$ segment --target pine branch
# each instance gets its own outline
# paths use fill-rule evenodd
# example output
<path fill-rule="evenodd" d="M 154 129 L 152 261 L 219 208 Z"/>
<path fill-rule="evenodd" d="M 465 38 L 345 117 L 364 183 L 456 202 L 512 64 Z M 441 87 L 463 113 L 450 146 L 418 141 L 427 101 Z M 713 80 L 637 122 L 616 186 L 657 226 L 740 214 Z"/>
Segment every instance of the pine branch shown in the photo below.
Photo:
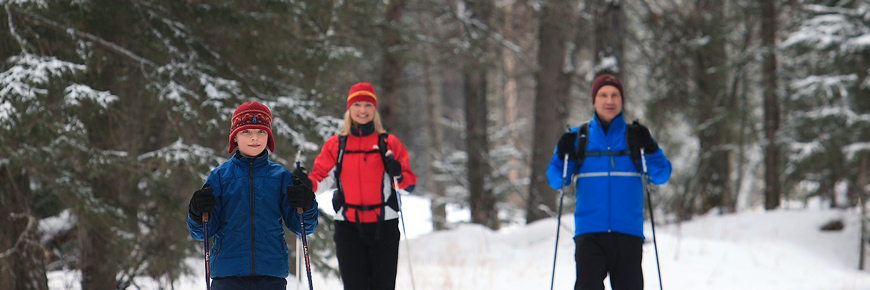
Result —
<path fill-rule="evenodd" d="M 48 25 L 63 31 L 70 32 L 79 37 L 93 41 L 105 47 L 122 55 L 130 58 L 141 64 L 147 65 L 153 68 L 157 66 L 154 62 L 137 55 L 131 51 L 111 42 L 92 34 L 80 31 L 72 27 L 67 26 L 39 15 L 33 14 L 16 7 L 11 7 L 11 9 L 21 15 L 29 18 L 36 22 L 42 22 L 48 24 Z M 10 8 L 10 5 L 7 5 L 7 12 Z"/>

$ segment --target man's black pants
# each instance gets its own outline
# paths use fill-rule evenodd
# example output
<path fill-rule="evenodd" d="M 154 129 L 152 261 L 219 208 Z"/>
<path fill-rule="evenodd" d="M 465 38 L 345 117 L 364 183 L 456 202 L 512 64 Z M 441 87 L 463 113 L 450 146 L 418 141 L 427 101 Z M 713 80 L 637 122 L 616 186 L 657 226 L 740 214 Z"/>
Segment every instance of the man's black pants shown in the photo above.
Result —
<path fill-rule="evenodd" d="M 619 233 L 592 233 L 580 235 L 574 238 L 575 242 L 576 281 L 574 290 L 604 290 L 603 281 L 609 272 L 612 290 L 643 290 L 643 273 L 641 265 L 643 253 L 642 249 L 643 241 L 641 237 Z"/>

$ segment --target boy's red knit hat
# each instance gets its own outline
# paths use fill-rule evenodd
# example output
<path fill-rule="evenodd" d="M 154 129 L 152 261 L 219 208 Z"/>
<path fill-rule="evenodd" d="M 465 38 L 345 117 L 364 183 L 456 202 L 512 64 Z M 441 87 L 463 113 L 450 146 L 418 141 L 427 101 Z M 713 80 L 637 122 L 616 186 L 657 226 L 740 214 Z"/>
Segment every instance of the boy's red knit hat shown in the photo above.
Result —
<path fill-rule="evenodd" d="M 234 140 L 234 138 L 238 132 L 248 129 L 260 129 L 265 130 L 268 134 L 267 146 L 270 151 L 274 152 L 275 143 L 271 129 L 272 115 L 269 109 L 264 105 L 255 101 L 253 102 L 244 103 L 237 108 L 234 113 L 231 120 L 231 132 L 229 136 L 229 148 L 228 153 L 234 152 L 238 145 Z"/>
<path fill-rule="evenodd" d="M 374 89 L 371 84 L 363 82 L 355 84 L 351 88 L 347 100 L 347 109 L 349 109 L 353 103 L 361 101 L 365 101 L 373 103 L 377 110 L 377 98 Z"/>
<path fill-rule="evenodd" d="M 597 93 L 601 87 L 608 85 L 614 86 L 620 93 L 623 104 L 625 100 L 625 96 L 623 90 L 623 86 L 621 80 L 617 77 L 613 75 L 609 74 L 605 74 L 598 77 L 593 81 L 592 88 L 592 100 L 593 104 L 594 104 Z"/>

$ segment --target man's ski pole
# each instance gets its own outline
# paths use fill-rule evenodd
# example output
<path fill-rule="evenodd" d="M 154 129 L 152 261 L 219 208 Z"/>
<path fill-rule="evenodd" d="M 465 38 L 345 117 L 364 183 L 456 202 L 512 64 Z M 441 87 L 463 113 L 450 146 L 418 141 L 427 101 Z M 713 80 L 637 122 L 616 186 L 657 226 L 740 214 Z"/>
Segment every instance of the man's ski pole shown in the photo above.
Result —
<path fill-rule="evenodd" d="M 210 290 L 210 263 L 209 240 L 209 232 L 208 227 L 209 219 L 209 214 L 210 213 L 206 212 L 202 214 L 202 219 L 204 230 L 204 245 L 205 267 L 205 278 L 207 290 Z"/>
<path fill-rule="evenodd" d="M 568 154 L 564 155 L 563 165 L 562 186 L 560 189 L 560 195 L 558 212 L 557 216 L 557 228 L 554 255 L 552 271 L 551 280 L 551 285 L 550 290 L 553 290 L 554 286 L 554 281 L 557 255 L 561 223 L 563 200 L 564 195 L 565 179 L 567 178 L 568 158 Z"/>
<path fill-rule="evenodd" d="M 401 195 L 399 191 L 399 183 L 397 177 L 393 177 L 393 184 L 395 192 L 397 196 L 399 208 L 399 215 L 402 226 L 402 230 L 404 234 L 405 238 L 405 243 L 408 260 L 409 271 L 411 279 L 412 285 L 412 289 L 416 289 L 415 284 L 412 266 L 411 257 L 411 253 L 406 229 L 403 216 L 404 216 L 403 212 L 401 209 L 402 202 L 401 199 Z M 388 150 L 385 155 L 392 158 L 392 151 Z"/>
<path fill-rule="evenodd" d="M 643 187 L 645 192 L 647 196 L 648 201 L 647 201 L 650 214 L 651 225 L 652 231 L 654 248 L 656 260 L 658 277 L 660 288 L 660 290 L 663 290 L 662 280 L 658 254 L 657 247 L 657 241 L 655 233 L 655 226 L 652 203 L 651 200 L 651 194 L 649 188 L 649 180 L 645 156 L 644 148 L 640 149 L 642 165 L 643 173 Z"/>
<path fill-rule="evenodd" d="M 307 276 L 308 280 L 309 290 L 313 290 L 312 278 L 310 264 L 308 248 L 305 225 L 303 215 L 304 210 L 301 206 L 297 208 L 298 217 L 300 224 L 301 237 L 303 246 L 305 263 L 306 267 Z M 301 168 L 300 162 L 301 154 L 301 150 L 298 150 L 296 157 L 296 168 L 299 169 Z"/>

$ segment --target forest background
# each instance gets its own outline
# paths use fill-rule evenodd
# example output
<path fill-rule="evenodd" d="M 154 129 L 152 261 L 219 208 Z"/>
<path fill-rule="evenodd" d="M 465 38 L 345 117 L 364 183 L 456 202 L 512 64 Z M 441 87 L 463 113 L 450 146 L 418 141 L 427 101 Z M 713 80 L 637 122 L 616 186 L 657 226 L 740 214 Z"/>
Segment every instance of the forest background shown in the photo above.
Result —
<path fill-rule="evenodd" d="M 46 272 L 58 269 L 80 269 L 82 289 L 127 289 L 136 276 L 171 282 L 191 270 L 181 261 L 201 253 L 201 245 L 192 242 L 185 226 L 187 201 L 211 169 L 226 159 L 228 120 L 239 103 L 256 100 L 270 106 L 275 117 L 273 128 L 277 144 L 272 160 L 290 167 L 298 149 L 304 153 L 302 163 L 309 166 L 324 140 L 338 131 L 349 87 L 358 82 L 374 83 L 384 124 L 407 145 L 420 182 L 414 193 L 431 200 L 434 230 L 455 227 L 445 219 L 448 207 L 468 208 L 472 222 L 494 229 L 555 216 L 559 192 L 547 187 L 544 172 L 560 134 L 592 117 L 590 82 L 599 73 L 614 73 L 625 81 L 626 118 L 647 125 L 676 167 L 669 183 L 657 189 L 652 197 L 657 223 L 678 223 L 709 212 L 727 214 L 758 206 L 775 210 L 784 201 L 821 197 L 831 208 L 863 208 L 868 185 L 867 174 L 870 135 L 870 3 L 858 0 L 695 0 L 581 1 L 333 0 L 210 1 L 200 0 L 0 0 L 0 203 L 0 289 L 48 289 Z M 312 246 L 313 263 L 327 275 L 336 274 L 324 261 L 332 257 L 331 220 L 324 214 Z M 39 229 L 40 220 L 61 217 L 71 226 L 51 232 Z M 565 211 L 573 210 L 571 195 L 566 195 Z"/>

